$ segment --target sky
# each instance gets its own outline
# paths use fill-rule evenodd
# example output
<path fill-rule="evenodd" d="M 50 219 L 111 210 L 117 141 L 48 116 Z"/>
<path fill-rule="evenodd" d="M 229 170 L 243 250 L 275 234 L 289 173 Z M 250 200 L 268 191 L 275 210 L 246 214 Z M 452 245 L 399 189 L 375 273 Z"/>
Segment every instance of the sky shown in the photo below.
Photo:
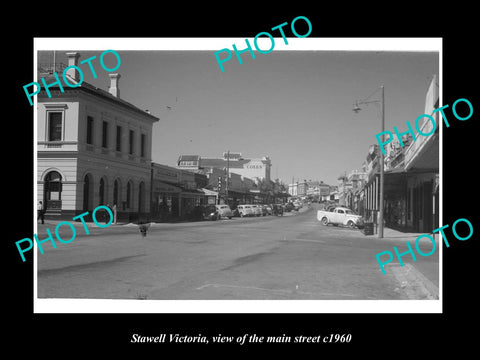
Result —
<path fill-rule="evenodd" d="M 248 52 L 241 55 L 244 64 L 240 64 L 233 53 L 231 59 L 223 64 L 226 72 L 221 72 L 214 55 L 215 50 L 130 50 L 117 50 L 122 63 L 116 72 L 121 74 L 119 85 L 121 98 L 161 118 L 153 127 L 152 148 L 152 161 L 175 167 L 178 157 L 183 154 L 220 158 L 225 151 L 239 152 L 246 158 L 270 157 L 272 163 L 271 176 L 287 183 L 300 180 L 320 180 L 336 186 L 338 175 L 362 168 L 370 145 L 376 143 L 375 135 L 381 131 L 380 107 L 376 104 L 365 105 L 357 115 L 352 110 L 355 101 L 367 98 L 373 93 L 371 100 L 379 99 L 380 92 L 376 90 L 383 84 L 385 91 L 385 129 L 390 130 L 395 126 L 406 131 L 406 120 L 414 124 L 415 118 L 424 113 L 425 95 L 433 75 L 439 73 L 439 53 L 430 51 L 358 51 L 294 50 L 284 49 L 266 54 L 255 53 L 254 60 Z M 109 84 L 108 73 L 102 69 L 98 61 L 103 50 L 80 49 L 80 61 L 96 54 L 97 60 L 92 63 L 99 77 L 95 80 L 84 63 L 86 81 L 107 91 Z M 111 53 L 104 56 L 106 66 L 113 66 L 116 60 Z M 55 59 L 66 63 L 65 50 L 58 50 Z M 39 53 L 38 61 L 45 61 L 53 52 Z M 224 45 L 215 49 L 232 48 L 231 42 L 224 38 Z M 245 48 L 239 39 L 238 49 Z M 105 43 L 104 49 L 113 49 Z"/>

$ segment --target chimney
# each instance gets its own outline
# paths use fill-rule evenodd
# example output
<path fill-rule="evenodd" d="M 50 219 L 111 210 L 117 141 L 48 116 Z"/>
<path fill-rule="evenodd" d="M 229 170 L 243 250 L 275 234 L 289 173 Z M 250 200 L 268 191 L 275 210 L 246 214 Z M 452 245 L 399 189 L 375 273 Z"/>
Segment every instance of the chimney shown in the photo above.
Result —
<path fill-rule="evenodd" d="M 68 60 L 68 67 L 73 66 L 79 67 L 78 66 L 78 59 L 81 55 L 77 52 L 68 52 L 66 53 Z M 78 70 L 75 68 L 69 68 L 67 71 L 67 75 L 71 78 L 77 81 L 80 79 Z"/>
<path fill-rule="evenodd" d="M 109 93 L 116 97 L 120 97 L 120 91 L 118 87 L 118 83 L 120 76 L 121 78 L 120 74 L 116 73 L 109 74 L 109 76 L 111 81 L 109 89 Z"/>

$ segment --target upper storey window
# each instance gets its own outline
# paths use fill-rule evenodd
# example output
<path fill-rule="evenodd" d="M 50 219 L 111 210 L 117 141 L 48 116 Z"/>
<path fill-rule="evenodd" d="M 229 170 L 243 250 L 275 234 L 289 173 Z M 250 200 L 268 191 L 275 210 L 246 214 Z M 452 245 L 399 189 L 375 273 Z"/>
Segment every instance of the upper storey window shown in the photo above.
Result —
<path fill-rule="evenodd" d="M 47 113 L 48 125 L 48 132 L 47 137 L 48 135 L 47 141 L 60 141 L 62 140 L 63 126 L 63 112 L 56 112 L 50 111 Z"/>

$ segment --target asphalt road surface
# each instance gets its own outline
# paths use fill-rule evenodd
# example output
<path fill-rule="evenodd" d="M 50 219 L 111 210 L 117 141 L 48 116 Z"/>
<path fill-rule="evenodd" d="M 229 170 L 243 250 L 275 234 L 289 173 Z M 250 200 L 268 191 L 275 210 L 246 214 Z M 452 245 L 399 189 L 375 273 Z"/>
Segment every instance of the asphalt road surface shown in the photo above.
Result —
<path fill-rule="evenodd" d="M 52 298 L 202 300 L 333 300 L 378 300 L 434 299 L 438 297 L 438 252 L 428 257 L 422 257 L 413 262 L 410 256 L 403 256 L 407 266 L 401 267 L 398 263 L 387 266 L 383 276 L 374 254 L 397 247 L 406 249 L 404 239 L 379 239 L 375 236 L 367 236 L 355 229 L 322 225 L 316 220 L 316 206 L 283 217 L 235 218 L 229 220 L 168 224 L 153 224 L 143 239 L 136 225 L 115 225 L 102 229 L 88 223 L 91 235 L 84 235 L 81 224 L 76 224 L 78 231 L 75 240 L 67 244 L 58 243 L 54 250 L 49 243 L 44 243 L 45 254 L 37 254 L 38 267 L 37 280 L 38 298 Z M 47 222 L 38 229 L 39 236 L 48 227 L 53 232 L 55 224 Z M 425 254 L 431 250 L 431 244 L 420 243 Z"/>

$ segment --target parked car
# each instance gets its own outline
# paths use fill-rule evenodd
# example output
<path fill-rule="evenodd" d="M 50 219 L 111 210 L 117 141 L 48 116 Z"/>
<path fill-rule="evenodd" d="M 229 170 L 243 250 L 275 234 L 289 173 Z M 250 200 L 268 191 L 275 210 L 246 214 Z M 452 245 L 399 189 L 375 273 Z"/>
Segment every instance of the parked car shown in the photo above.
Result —
<path fill-rule="evenodd" d="M 275 204 L 273 205 L 272 206 L 272 214 L 278 216 L 283 216 L 283 211 L 284 213 L 283 206 L 280 204 Z"/>
<path fill-rule="evenodd" d="M 270 205 L 263 205 L 264 210 L 265 208 L 266 215 L 272 215 L 272 206 Z"/>
<path fill-rule="evenodd" d="M 293 202 L 294 210 L 298 211 L 301 207 L 302 209 L 303 204 L 302 202 L 296 201 L 297 202 Z"/>
<path fill-rule="evenodd" d="M 250 216 L 254 216 L 254 211 L 251 205 L 238 205 L 237 207 L 238 213 L 240 217 Z"/>
<path fill-rule="evenodd" d="M 203 219 L 206 220 L 218 220 L 220 217 L 220 215 L 215 205 L 204 205 L 199 207 Z"/>
<path fill-rule="evenodd" d="M 331 212 L 332 211 L 337 207 L 338 207 L 338 204 L 325 204 L 324 206 L 324 210 L 327 211 Z"/>
<path fill-rule="evenodd" d="M 258 206 L 260 207 L 262 214 L 262 216 L 266 216 L 268 213 L 266 206 L 267 205 L 262 205 L 264 204 Z"/>
<path fill-rule="evenodd" d="M 357 227 L 362 229 L 364 226 L 364 221 L 362 217 L 351 210 L 347 208 L 343 207 L 335 207 L 332 211 L 328 211 L 320 210 L 317 211 L 317 220 L 321 221 L 323 225 L 332 224 L 336 226 L 341 225 L 345 225 L 353 228 Z"/>
<path fill-rule="evenodd" d="M 252 205 L 251 205 L 254 211 L 254 215 L 257 216 L 257 217 L 262 215 L 262 210 L 260 205 L 254 204 Z"/>
<path fill-rule="evenodd" d="M 295 209 L 294 205 L 293 204 L 289 202 L 290 203 L 285 204 L 285 210 L 286 212 L 290 212 Z"/>
<path fill-rule="evenodd" d="M 233 213 L 229 205 L 223 204 L 219 205 L 215 205 L 216 208 L 221 218 L 222 217 L 226 217 L 229 219 L 231 219 L 233 217 Z"/>

